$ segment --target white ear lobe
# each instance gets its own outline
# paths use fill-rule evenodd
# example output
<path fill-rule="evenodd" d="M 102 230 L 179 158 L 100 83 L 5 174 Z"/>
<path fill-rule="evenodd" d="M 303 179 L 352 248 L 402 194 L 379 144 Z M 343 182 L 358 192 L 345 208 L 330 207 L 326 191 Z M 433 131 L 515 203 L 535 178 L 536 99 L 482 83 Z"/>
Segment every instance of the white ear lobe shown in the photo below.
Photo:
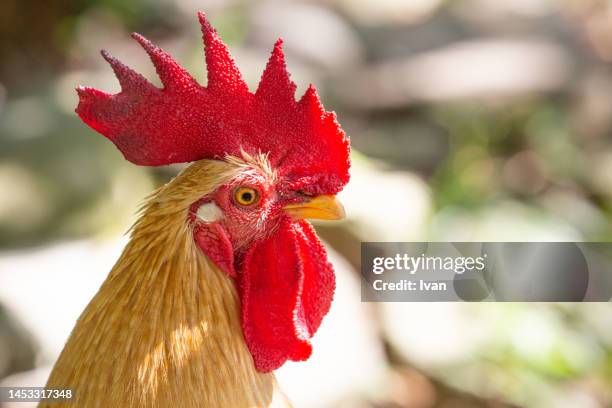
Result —
<path fill-rule="evenodd" d="M 196 214 L 199 219 L 207 223 L 210 223 L 218 220 L 222 218 L 222 212 L 220 208 L 213 202 L 209 202 L 199 207 Z"/>

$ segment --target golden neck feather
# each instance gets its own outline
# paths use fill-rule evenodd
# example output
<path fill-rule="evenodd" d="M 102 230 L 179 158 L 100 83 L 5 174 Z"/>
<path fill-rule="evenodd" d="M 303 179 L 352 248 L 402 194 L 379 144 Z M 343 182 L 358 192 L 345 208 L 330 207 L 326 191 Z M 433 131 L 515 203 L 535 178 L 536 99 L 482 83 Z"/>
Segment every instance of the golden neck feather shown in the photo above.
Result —
<path fill-rule="evenodd" d="M 119 260 L 97 294 L 80 317 L 49 379 L 49 387 L 69 387 L 75 389 L 76 399 L 72 406 L 85 407 L 266 407 L 271 404 L 275 386 L 274 375 L 257 372 L 244 340 L 240 324 L 239 300 L 233 282 L 204 256 L 194 242 L 187 220 L 190 204 L 233 177 L 243 163 L 202 160 L 190 166 L 171 182 L 152 194 L 143 208 L 141 217 L 132 230 L 132 237 Z"/>

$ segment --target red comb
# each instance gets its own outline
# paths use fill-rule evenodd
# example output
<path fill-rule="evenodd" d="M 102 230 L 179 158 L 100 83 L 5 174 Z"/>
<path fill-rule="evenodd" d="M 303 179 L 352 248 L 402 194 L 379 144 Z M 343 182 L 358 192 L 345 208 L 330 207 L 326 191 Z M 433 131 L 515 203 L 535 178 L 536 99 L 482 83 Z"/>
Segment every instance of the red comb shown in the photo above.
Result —
<path fill-rule="evenodd" d="M 209 83 L 203 88 L 168 54 L 138 34 L 133 35 L 150 56 L 163 85 L 162 89 L 155 87 L 142 76 L 103 51 L 102 55 L 112 67 L 121 85 L 121 93 L 112 95 L 93 88 L 81 87 L 77 89 L 80 99 L 76 111 L 85 123 L 111 140 L 130 162 L 140 165 L 152 166 L 193 161 L 203 159 L 221 159 L 228 155 L 240 155 L 241 149 L 249 153 L 266 152 L 271 163 L 293 188 L 303 188 L 306 192 L 331 194 L 339 191 L 348 182 L 349 156 L 349 141 L 337 122 L 334 112 L 325 112 L 314 87 L 310 86 L 299 101 L 294 99 L 295 87 L 287 72 L 280 39 L 275 45 L 256 92 L 251 93 L 225 46 L 207 20 L 201 11 L 199 15 L 205 48 Z"/>

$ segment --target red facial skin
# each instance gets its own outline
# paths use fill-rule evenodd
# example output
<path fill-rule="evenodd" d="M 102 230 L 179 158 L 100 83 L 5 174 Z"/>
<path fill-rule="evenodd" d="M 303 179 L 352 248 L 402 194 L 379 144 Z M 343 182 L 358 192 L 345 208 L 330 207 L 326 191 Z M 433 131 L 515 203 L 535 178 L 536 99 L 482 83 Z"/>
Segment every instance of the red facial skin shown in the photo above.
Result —
<path fill-rule="evenodd" d="M 244 172 L 229 183 L 221 186 L 208 196 L 204 197 L 193 205 L 190 212 L 190 218 L 194 226 L 194 235 L 199 246 L 206 254 L 215 253 L 221 253 L 227 256 L 227 250 L 213 247 L 219 244 L 219 239 L 209 239 L 214 235 L 222 235 L 221 242 L 224 246 L 231 245 L 231 251 L 235 260 L 239 261 L 245 250 L 257 239 L 262 239 L 273 233 L 283 217 L 290 217 L 282 211 L 282 207 L 288 204 L 302 201 L 307 197 L 299 192 L 277 191 L 277 187 L 267 177 L 253 170 Z M 221 219 L 212 223 L 206 223 L 199 219 L 196 214 L 200 206 L 213 201 L 221 210 L 223 215 Z M 248 187 L 257 191 L 258 197 L 253 204 L 246 206 L 236 203 L 235 192 L 242 187 Z M 227 269 L 230 260 L 226 259 L 221 262 L 222 269 Z M 234 275 L 236 264 L 233 270 L 225 270 L 229 275 Z"/>

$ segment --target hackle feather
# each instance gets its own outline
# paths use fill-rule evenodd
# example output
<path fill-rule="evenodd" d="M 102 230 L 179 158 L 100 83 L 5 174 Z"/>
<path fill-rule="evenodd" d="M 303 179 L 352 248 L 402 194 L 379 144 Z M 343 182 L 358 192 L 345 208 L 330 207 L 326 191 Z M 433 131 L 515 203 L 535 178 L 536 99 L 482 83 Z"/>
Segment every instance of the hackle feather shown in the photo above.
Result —
<path fill-rule="evenodd" d="M 143 208 L 141 217 L 133 227 L 131 240 L 99 291 L 79 319 L 48 381 L 48 388 L 72 388 L 77 398 L 69 403 L 40 404 L 45 408 L 80 407 L 84 408 L 107 407 L 218 407 L 223 408 L 289 406 L 277 389 L 273 373 L 258 373 L 244 341 L 240 324 L 240 308 L 237 292 L 231 279 L 210 262 L 194 242 L 187 219 L 190 204 L 228 181 L 250 164 L 242 160 L 233 158 L 225 162 L 204 160 L 191 165 L 171 182 L 154 193 Z"/>

